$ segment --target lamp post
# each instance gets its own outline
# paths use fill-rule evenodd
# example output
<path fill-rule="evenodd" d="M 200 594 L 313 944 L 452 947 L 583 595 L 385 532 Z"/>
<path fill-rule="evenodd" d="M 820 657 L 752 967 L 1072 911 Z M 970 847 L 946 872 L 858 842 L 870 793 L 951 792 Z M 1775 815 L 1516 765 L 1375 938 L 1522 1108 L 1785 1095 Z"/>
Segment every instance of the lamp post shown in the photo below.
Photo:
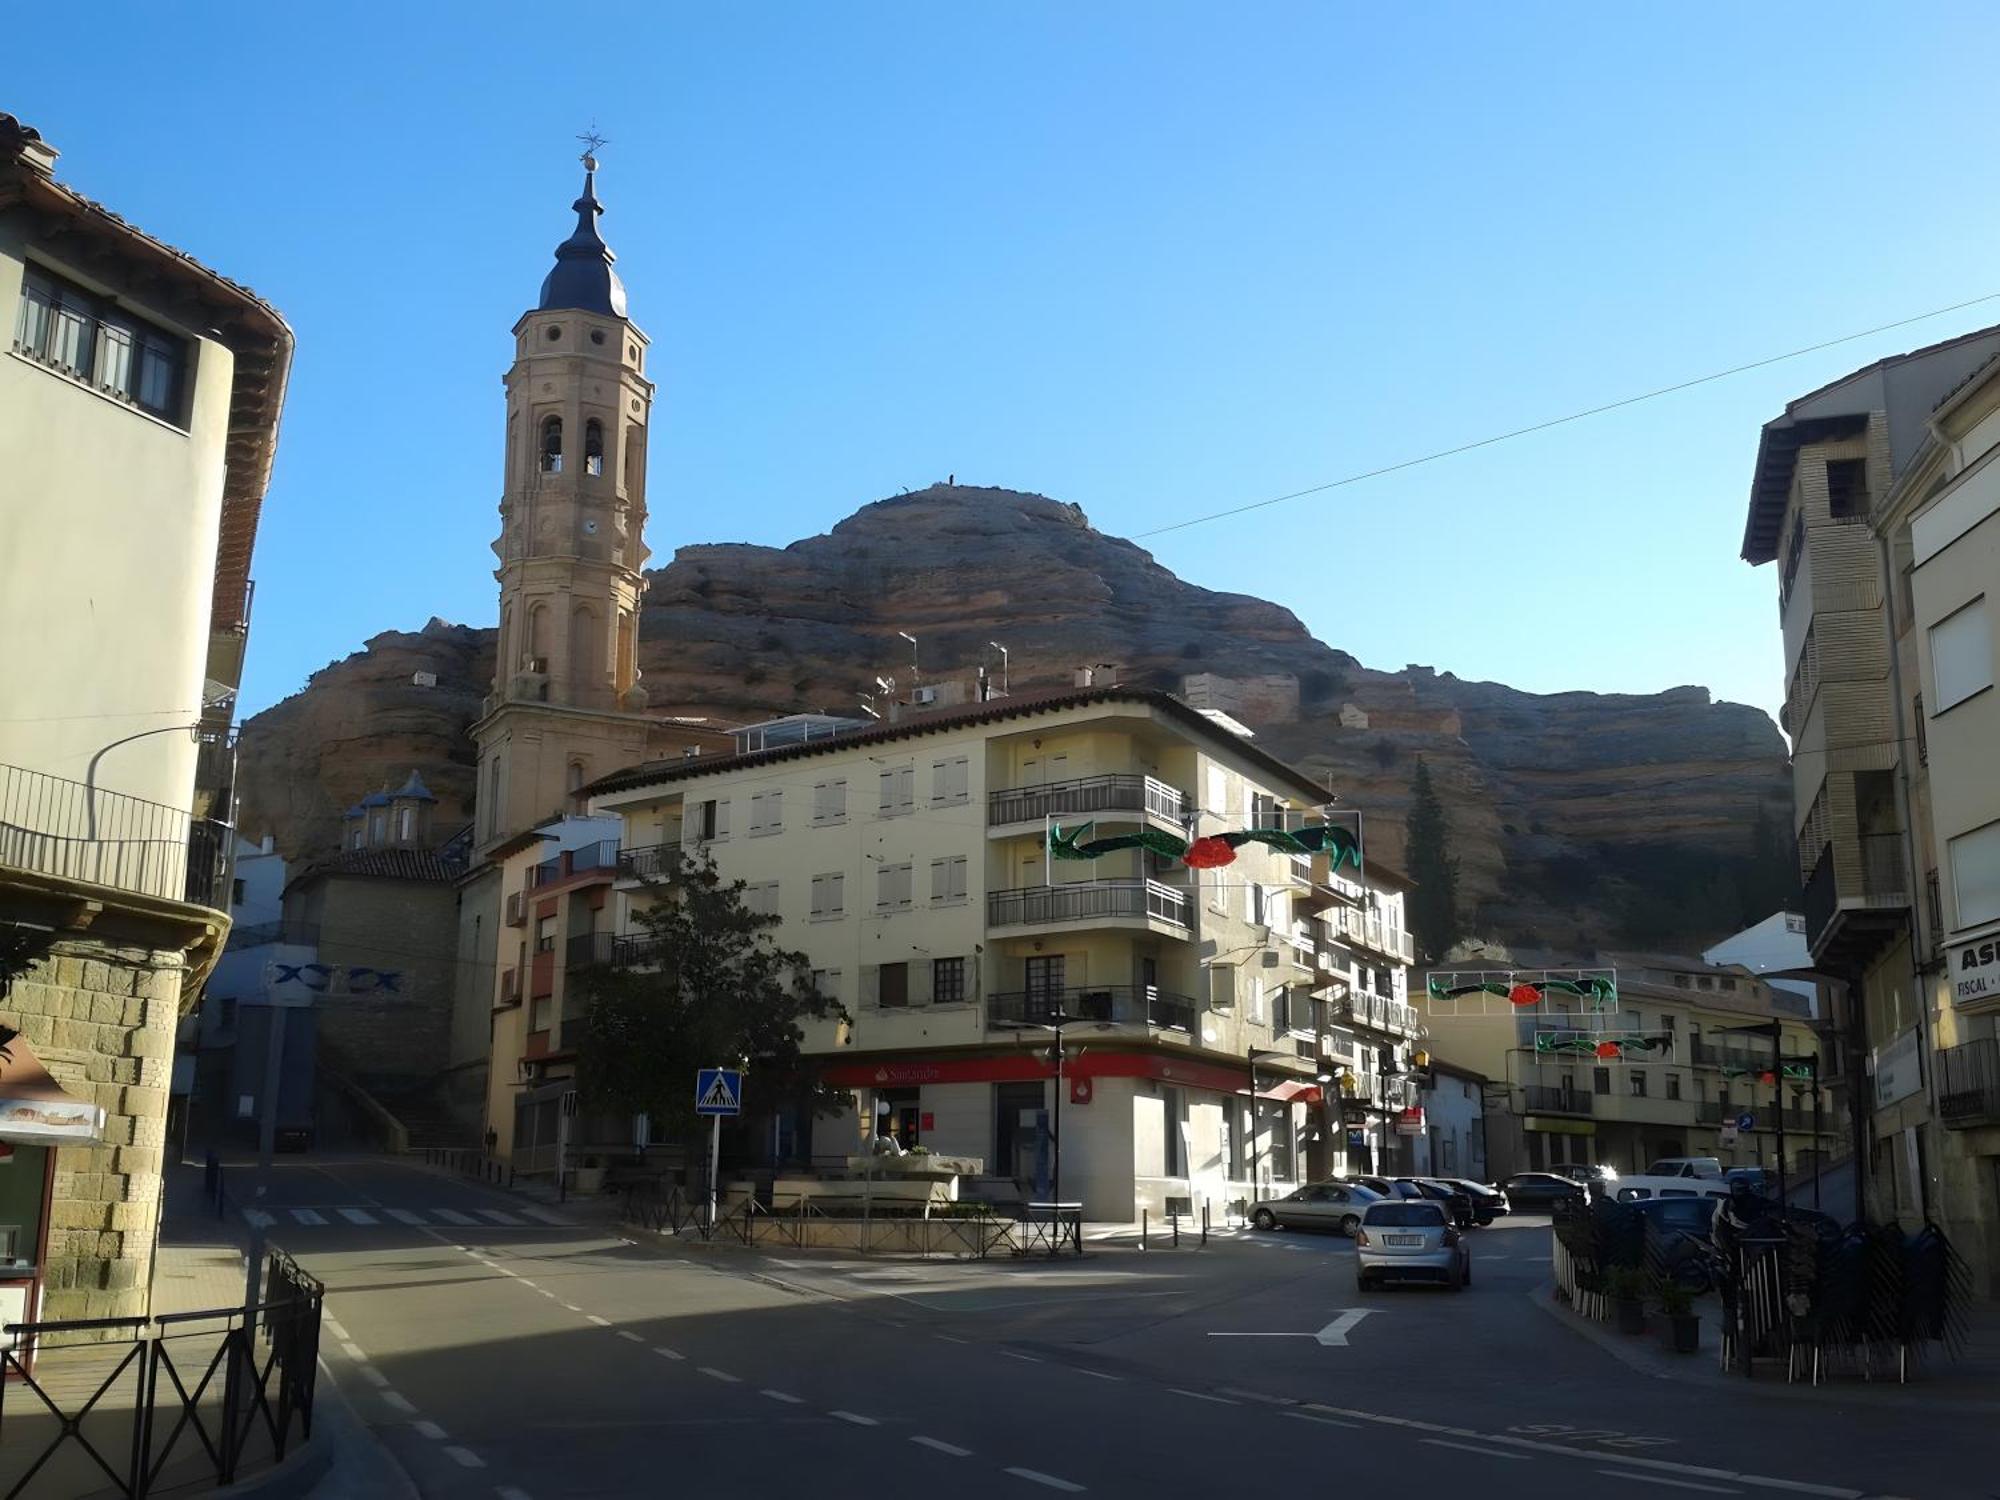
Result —
<path fill-rule="evenodd" d="M 1065 1014 L 1058 1002 L 1043 1021 L 1022 1020 L 1003 1023 L 1012 1029 L 1021 1030 L 1033 1029 L 1049 1032 L 1053 1038 L 1052 1055 L 1055 1073 L 1055 1095 L 1051 1118 L 1051 1201 L 1061 1204 L 1060 1179 L 1060 1146 L 1064 1071 L 1063 1029 L 1081 1019 Z"/>

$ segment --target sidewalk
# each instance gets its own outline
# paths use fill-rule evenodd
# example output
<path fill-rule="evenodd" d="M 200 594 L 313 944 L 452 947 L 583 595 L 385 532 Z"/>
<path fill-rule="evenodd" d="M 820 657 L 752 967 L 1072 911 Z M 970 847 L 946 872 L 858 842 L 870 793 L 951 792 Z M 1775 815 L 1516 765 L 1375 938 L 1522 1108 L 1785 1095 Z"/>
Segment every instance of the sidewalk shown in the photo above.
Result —
<path fill-rule="evenodd" d="M 1547 1314 L 1640 1374 L 1738 1395 L 1751 1394 L 1808 1400 L 1863 1401 L 1870 1405 L 1984 1413 L 2000 1412 L 2000 1303 L 1975 1303 L 1969 1308 L 1967 1338 L 1956 1353 L 1935 1342 L 1919 1346 L 1907 1384 L 1879 1378 L 1869 1380 L 1844 1369 L 1823 1378 L 1820 1386 L 1785 1381 L 1783 1371 L 1769 1362 L 1760 1365 L 1755 1379 L 1721 1370 L 1717 1303 L 1712 1297 L 1699 1300 L 1700 1346 L 1695 1354 L 1676 1354 L 1665 1348 L 1654 1316 L 1645 1335 L 1624 1335 L 1611 1323 L 1585 1318 L 1573 1312 L 1549 1284 L 1528 1295 Z"/>

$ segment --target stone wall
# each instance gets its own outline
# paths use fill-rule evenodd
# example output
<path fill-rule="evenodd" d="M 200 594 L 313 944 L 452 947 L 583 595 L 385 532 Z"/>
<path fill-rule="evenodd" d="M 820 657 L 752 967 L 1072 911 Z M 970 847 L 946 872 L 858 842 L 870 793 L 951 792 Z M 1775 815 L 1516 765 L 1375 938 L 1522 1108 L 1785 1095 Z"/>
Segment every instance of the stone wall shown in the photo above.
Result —
<path fill-rule="evenodd" d="M 323 1059 L 369 1090 L 398 1092 L 429 1087 L 451 1063 L 451 1027 L 458 919 L 456 893 L 449 884 L 355 875 L 330 875 L 295 886 L 286 903 L 286 917 L 319 925 L 318 960 L 328 965 L 368 967 L 395 973 L 395 989 L 329 999 L 316 1007 Z"/>
<path fill-rule="evenodd" d="M 171 1063 L 183 981 L 183 955 L 91 939 L 86 933 L 66 937 L 11 987 L 2 1013 L 23 1032 L 54 1078 L 73 1094 L 100 1103 L 108 1114 L 102 1147 L 64 1146 L 55 1151 L 42 1313 L 47 1320 L 145 1315 L 160 1193 Z"/>

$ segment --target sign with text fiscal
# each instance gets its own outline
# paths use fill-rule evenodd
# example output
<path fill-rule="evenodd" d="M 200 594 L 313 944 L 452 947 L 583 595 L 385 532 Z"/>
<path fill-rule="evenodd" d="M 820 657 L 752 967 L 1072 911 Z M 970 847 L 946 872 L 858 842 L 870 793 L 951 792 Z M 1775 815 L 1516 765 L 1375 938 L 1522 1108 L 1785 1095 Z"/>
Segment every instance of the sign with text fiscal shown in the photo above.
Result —
<path fill-rule="evenodd" d="M 1947 969 L 1955 1006 L 1972 1008 L 2000 1005 L 2000 937 L 1990 936 L 1985 939 L 1959 944 L 1947 949 Z"/>
<path fill-rule="evenodd" d="M 714 1068 L 698 1070 L 696 1090 L 696 1114 L 704 1116 L 735 1116 L 741 1113 L 742 1082 L 743 1074 L 738 1070 Z"/>

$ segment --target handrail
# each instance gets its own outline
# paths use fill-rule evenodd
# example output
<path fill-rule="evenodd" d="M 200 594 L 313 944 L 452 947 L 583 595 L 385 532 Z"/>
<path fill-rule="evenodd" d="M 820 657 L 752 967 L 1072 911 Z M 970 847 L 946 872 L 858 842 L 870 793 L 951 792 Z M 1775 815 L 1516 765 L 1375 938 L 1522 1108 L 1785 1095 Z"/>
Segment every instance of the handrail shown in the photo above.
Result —
<path fill-rule="evenodd" d="M 12 864 L 39 873 L 227 911 L 234 829 L 220 820 L 195 817 L 191 811 L 16 766 L 0 765 L 0 864 Z"/>

